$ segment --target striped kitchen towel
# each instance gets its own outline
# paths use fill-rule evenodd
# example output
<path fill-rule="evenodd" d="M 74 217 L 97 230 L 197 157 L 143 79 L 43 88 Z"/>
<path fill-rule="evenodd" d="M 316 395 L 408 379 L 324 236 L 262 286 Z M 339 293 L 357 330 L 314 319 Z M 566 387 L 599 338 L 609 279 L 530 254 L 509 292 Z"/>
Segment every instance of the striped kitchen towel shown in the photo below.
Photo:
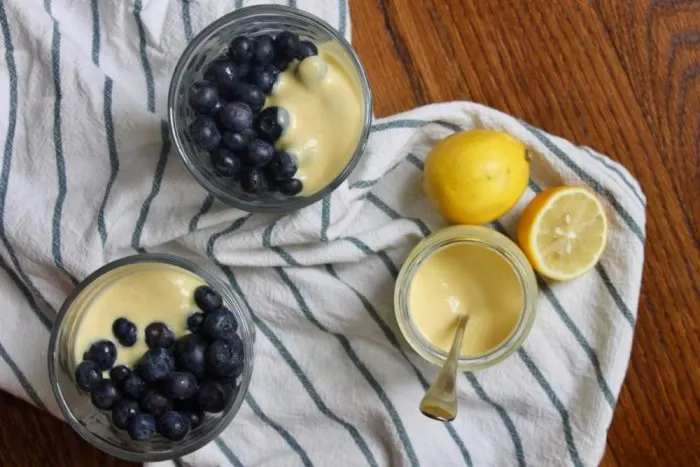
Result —
<path fill-rule="evenodd" d="M 176 465 L 521 466 L 596 465 L 603 454 L 606 435 L 628 363 L 636 317 L 645 239 L 645 197 L 628 170 L 591 149 L 577 146 L 492 109 L 465 101 L 434 105 L 376 121 L 363 160 L 347 182 L 321 202 L 288 216 L 251 215 L 217 203 L 196 184 L 172 150 L 166 132 L 166 95 L 171 72 L 187 41 L 208 23 L 233 8 L 260 2 L 211 0 L 0 0 L 0 23 L 4 53 L 0 77 L 0 145 L 3 151 L 0 178 L 0 288 L 4 300 L 0 338 L 0 382 L 2 388 L 60 416 L 47 380 L 46 345 L 55 313 L 76 282 L 107 262 L 137 252 L 169 252 L 216 266 L 251 311 L 257 332 L 254 376 L 240 413 L 219 438 L 194 454 L 174 461 Z M 540 282 L 539 313 L 530 337 L 518 352 L 493 369 L 459 375 L 460 415 L 451 425 L 427 420 L 416 406 L 437 371 L 404 346 L 393 315 L 392 291 L 397 272 L 410 249 L 422 238 L 446 224 L 429 206 L 421 191 L 422 160 L 435 142 L 455 131 L 472 128 L 499 128 L 524 141 L 532 152 L 532 180 L 519 205 L 492 227 L 512 235 L 518 214 L 535 193 L 550 185 L 584 182 L 604 198 L 611 222 L 609 245 L 599 265 L 586 276 L 565 285 Z M 289 0 L 290 4 L 315 12 L 350 37 L 347 0 Z"/>

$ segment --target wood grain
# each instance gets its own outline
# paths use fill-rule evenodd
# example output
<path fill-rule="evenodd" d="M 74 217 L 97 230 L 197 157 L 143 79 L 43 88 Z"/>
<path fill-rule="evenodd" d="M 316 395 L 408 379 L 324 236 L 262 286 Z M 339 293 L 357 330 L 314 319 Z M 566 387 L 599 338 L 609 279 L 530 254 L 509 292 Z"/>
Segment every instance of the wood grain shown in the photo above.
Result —
<path fill-rule="evenodd" d="M 603 466 L 652 465 L 700 465 L 696 444 L 700 436 L 700 350 L 698 309 L 700 294 L 700 1 L 602 0 L 585 2 L 580 0 L 351 0 L 354 43 L 369 74 L 375 97 L 375 114 L 383 116 L 437 101 L 467 99 L 498 108 L 577 143 L 592 146 L 626 165 L 641 183 L 648 198 L 646 263 L 632 360 L 609 434 Z M 68 427 L 8 395 L 0 394 L 0 465 L 96 465 L 132 465 L 111 460 L 81 441 Z"/>

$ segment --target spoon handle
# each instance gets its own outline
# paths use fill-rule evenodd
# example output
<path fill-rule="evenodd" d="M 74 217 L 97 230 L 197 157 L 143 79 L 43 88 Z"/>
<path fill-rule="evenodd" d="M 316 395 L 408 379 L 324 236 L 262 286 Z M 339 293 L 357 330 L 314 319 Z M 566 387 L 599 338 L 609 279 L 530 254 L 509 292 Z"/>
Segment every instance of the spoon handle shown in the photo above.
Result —
<path fill-rule="evenodd" d="M 461 352 L 461 348 L 466 325 L 469 320 L 469 315 L 459 317 L 458 326 L 453 343 L 452 347 L 444 364 L 437 378 L 428 390 L 422 400 L 419 408 L 424 415 L 431 418 L 442 421 L 450 421 L 455 418 L 457 411 L 457 405 L 455 385 L 459 357 Z"/>

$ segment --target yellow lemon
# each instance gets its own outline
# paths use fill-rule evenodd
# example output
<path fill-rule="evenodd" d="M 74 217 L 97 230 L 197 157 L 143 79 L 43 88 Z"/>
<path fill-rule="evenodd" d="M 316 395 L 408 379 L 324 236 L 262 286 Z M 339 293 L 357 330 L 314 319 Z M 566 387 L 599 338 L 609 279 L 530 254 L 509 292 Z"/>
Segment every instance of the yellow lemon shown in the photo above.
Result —
<path fill-rule="evenodd" d="M 559 281 L 569 280 L 579 276 L 593 268 L 600 258 L 606 245 L 608 232 L 608 222 L 603 205 L 597 195 L 587 188 L 580 186 L 551 187 L 541 192 L 528 204 L 519 221 L 517 233 L 518 242 L 534 269 L 544 276 Z"/>
<path fill-rule="evenodd" d="M 425 162 L 424 190 L 438 211 L 449 221 L 460 224 L 483 224 L 495 220 L 514 206 L 526 188 L 529 176 L 529 163 L 523 143 L 504 132 L 489 130 L 473 130 L 453 134 L 436 145 L 428 155 Z"/>

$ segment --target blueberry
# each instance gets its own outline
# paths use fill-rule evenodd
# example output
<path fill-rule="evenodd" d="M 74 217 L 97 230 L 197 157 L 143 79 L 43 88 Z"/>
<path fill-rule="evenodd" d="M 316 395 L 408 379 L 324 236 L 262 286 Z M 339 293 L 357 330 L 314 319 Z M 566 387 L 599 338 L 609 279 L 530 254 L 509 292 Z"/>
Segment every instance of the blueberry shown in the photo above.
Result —
<path fill-rule="evenodd" d="M 243 352 L 241 348 L 232 342 L 225 340 L 218 340 L 211 343 L 206 353 L 206 357 L 207 371 L 213 376 L 217 378 L 235 376 L 239 375 L 242 370 L 243 364 Z"/>
<path fill-rule="evenodd" d="M 267 141 L 273 143 L 283 134 L 284 130 L 288 125 L 289 120 L 289 116 L 286 110 L 276 106 L 265 108 L 258 116 L 255 122 L 255 128 L 259 137 Z"/>
<path fill-rule="evenodd" d="M 119 365 L 112 368 L 109 373 L 111 379 L 114 383 L 120 389 L 124 387 L 124 383 L 127 379 L 132 373 L 128 367 L 124 365 Z"/>
<path fill-rule="evenodd" d="M 115 363 L 117 355 L 117 350 L 115 344 L 108 340 L 101 340 L 91 345 L 91 346 L 85 354 L 83 359 L 95 362 L 99 367 L 103 371 L 110 369 Z"/>
<path fill-rule="evenodd" d="M 318 55 L 318 49 L 316 45 L 309 41 L 301 41 L 298 46 L 296 50 L 296 54 L 295 59 L 302 60 L 308 57 Z"/>
<path fill-rule="evenodd" d="M 202 410 L 212 413 L 217 413 L 223 411 L 226 406 L 230 392 L 226 386 L 214 381 L 208 381 L 201 389 L 198 395 L 197 401 Z"/>
<path fill-rule="evenodd" d="M 142 394 L 146 387 L 146 383 L 143 378 L 133 371 L 125 380 L 122 386 L 122 390 L 124 394 L 133 399 L 137 399 L 141 397 Z"/>
<path fill-rule="evenodd" d="M 276 56 L 272 63 L 272 65 L 278 70 L 278 74 L 284 71 L 289 67 L 290 61 L 287 57 Z"/>
<path fill-rule="evenodd" d="M 171 372 L 174 366 L 174 362 L 173 359 L 165 348 L 158 347 L 148 350 L 137 365 L 137 370 L 140 376 L 147 382 L 154 382 L 163 379 L 167 374 Z"/>
<path fill-rule="evenodd" d="M 112 411 L 112 419 L 113 423 L 117 428 L 126 429 L 131 419 L 140 412 L 139 406 L 137 402 L 130 400 L 122 400 L 117 402 Z"/>
<path fill-rule="evenodd" d="M 138 413 L 132 417 L 128 425 L 128 432 L 131 438 L 138 441 L 149 439 L 155 434 L 156 428 L 156 423 L 155 419 L 151 414 L 145 413 Z"/>
<path fill-rule="evenodd" d="M 253 58 L 254 44 L 250 38 L 246 36 L 236 36 L 231 42 L 228 51 L 232 60 L 237 63 L 245 63 L 249 61 Z"/>
<path fill-rule="evenodd" d="M 111 380 L 105 379 L 99 382 L 91 392 L 91 400 L 94 406 L 100 409 L 107 410 L 111 409 L 122 397 L 116 387 Z"/>
<path fill-rule="evenodd" d="M 213 82 L 202 80 L 192 84 L 188 90 L 188 101 L 193 110 L 198 113 L 208 113 L 219 101 L 219 94 L 216 86 Z"/>
<path fill-rule="evenodd" d="M 291 179 L 296 173 L 298 169 L 296 158 L 288 152 L 282 151 L 277 151 L 274 156 L 268 167 L 268 171 L 273 175 L 276 181 L 282 181 Z"/>
<path fill-rule="evenodd" d="M 164 322 L 152 322 L 145 328 L 145 339 L 149 348 L 168 348 L 173 346 L 175 342 L 175 334 Z"/>
<path fill-rule="evenodd" d="M 283 31 L 276 36 L 274 40 L 274 45 L 278 56 L 282 56 L 291 59 L 296 57 L 297 49 L 300 43 L 299 36 L 296 34 L 289 31 Z"/>
<path fill-rule="evenodd" d="M 240 172 L 242 164 L 241 159 L 231 151 L 224 148 L 217 148 L 210 152 L 210 159 L 215 175 L 222 177 L 231 177 Z"/>
<path fill-rule="evenodd" d="M 255 168 L 245 168 L 242 172 L 240 181 L 242 190 L 250 194 L 260 194 L 264 192 L 266 187 L 266 183 L 263 172 L 259 169 Z"/>
<path fill-rule="evenodd" d="M 255 139 L 248 144 L 248 151 L 245 160 L 250 166 L 258 167 L 262 167 L 270 163 L 274 155 L 275 150 L 273 145 L 270 143 L 261 139 Z"/>
<path fill-rule="evenodd" d="M 223 300 L 220 294 L 210 287 L 206 285 L 204 285 L 197 287 L 194 292 L 194 302 L 200 309 L 206 313 L 220 308 L 223 304 Z"/>
<path fill-rule="evenodd" d="M 187 329 L 194 333 L 200 333 L 204 319 L 204 314 L 200 312 L 195 312 L 188 316 L 186 323 L 187 325 Z"/>
<path fill-rule="evenodd" d="M 190 334 L 178 340 L 175 351 L 175 356 L 178 368 L 193 374 L 198 378 L 202 378 L 205 373 L 205 355 L 208 345 L 206 341 L 202 336 L 195 334 Z"/>
<path fill-rule="evenodd" d="M 172 441 L 182 441 L 187 435 L 190 429 L 190 423 L 187 417 L 178 411 L 170 411 L 166 412 L 158 419 L 157 430 L 163 437 Z"/>
<path fill-rule="evenodd" d="M 235 63 L 225 58 L 220 57 L 208 64 L 204 72 L 204 79 L 214 83 L 218 86 L 235 84 L 238 80 L 239 76 L 239 71 Z"/>
<path fill-rule="evenodd" d="M 274 176 L 270 171 L 269 166 L 263 171 L 264 183 L 264 188 L 267 192 L 274 193 L 278 191 L 277 185 L 277 181 Z"/>
<path fill-rule="evenodd" d="M 194 144 L 201 149 L 208 151 L 218 146 L 221 140 L 221 135 L 213 118 L 209 116 L 200 115 L 189 125 L 189 132 Z"/>
<path fill-rule="evenodd" d="M 157 417 L 161 415 L 172 408 L 172 401 L 163 394 L 152 388 L 148 388 L 144 392 L 140 399 L 139 403 L 142 410 Z"/>
<path fill-rule="evenodd" d="M 135 324 L 124 317 L 120 317 L 113 322 L 112 331 L 120 344 L 126 347 L 131 347 L 137 342 L 137 328 Z"/>
<path fill-rule="evenodd" d="M 261 89 L 254 85 L 247 83 L 241 83 L 236 90 L 235 97 L 240 101 L 248 104 L 253 112 L 259 112 L 263 107 L 265 103 L 266 95 Z"/>
<path fill-rule="evenodd" d="M 206 116 L 207 115 L 215 119 L 218 118 L 218 114 L 225 104 L 226 102 L 220 99 L 206 112 Z"/>
<path fill-rule="evenodd" d="M 82 361 L 77 367 L 74 374 L 76 382 L 81 389 L 85 391 L 90 391 L 94 389 L 103 378 L 101 369 L 95 362 L 89 361 Z"/>
<path fill-rule="evenodd" d="M 252 68 L 248 76 L 249 83 L 258 87 L 263 93 L 269 94 L 273 88 L 274 85 L 279 74 L 279 70 L 272 64 L 267 64 L 265 65 L 259 65 Z"/>
<path fill-rule="evenodd" d="M 248 104 L 241 102 L 232 102 L 223 106 L 218 115 L 219 122 L 224 127 L 230 130 L 237 131 L 242 131 L 252 127 L 253 123 L 253 112 Z"/>
<path fill-rule="evenodd" d="M 229 310 L 223 308 L 211 312 L 206 315 L 204 321 L 202 328 L 202 333 L 208 340 L 229 339 L 235 336 L 238 326 L 238 324 L 233 313 Z"/>
<path fill-rule="evenodd" d="M 195 409 L 193 410 L 187 410 L 182 412 L 184 416 L 188 419 L 191 429 L 194 429 L 201 425 L 205 417 L 204 412 L 199 409 Z"/>
<path fill-rule="evenodd" d="M 173 399 L 185 400 L 191 398 L 199 390 L 196 378 L 192 373 L 175 371 L 169 374 L 163 381 L 163 388 L 165 395 Z"/>
<path fill-rule="evenodd" d="M 223 136 L 223 144 L 235 153 L 240 154 L 246 151 L 249 143 L 257 136 L 254 130 L 252 128 L 239 132 L 226 132 Z"/>
<path fill-rule="evenodd" d="M 258 63 L 268 63 L 273 60 L 275 55 L 273 38 L 267 34 L 262 35 L 258 36 L 253 39 L 254 46 L 254 50 L 253 57 L 254 61 Z"/>
<path fill-rule="evenodd" d="M 300 193 L 303 189 L 303 184 L 300 179 L 293 178 L 291 179 L 282 181 L 278 183 L 278 187 L 281 193 L 288 196 L 294 196 Z"/>

